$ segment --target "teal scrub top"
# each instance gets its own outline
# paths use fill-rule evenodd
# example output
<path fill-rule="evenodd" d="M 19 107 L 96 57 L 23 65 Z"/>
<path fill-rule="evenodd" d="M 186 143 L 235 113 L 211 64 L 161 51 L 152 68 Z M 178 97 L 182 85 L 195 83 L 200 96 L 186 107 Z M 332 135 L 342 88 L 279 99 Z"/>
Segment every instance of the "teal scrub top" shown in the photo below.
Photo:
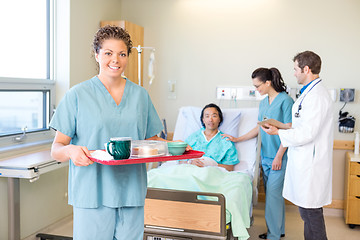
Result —
<path fill-rule="evenodd" d="M 108 142 L 111 137 L 130 137 L 134 140 L 142 140 L 153 136 L 159 133 L 163 127 L 158 115 L 146 90 L 126 79 L 126 83 L 121 103 L 117 105 L 110 94 L 97 76 L 77 85 L 69 90 L 59 104 L 49 126 L 72 138 L 71 144 L 85 146 L 90 150 L 104 149 L 104 143 Z M 112 166 L 95 163 L 85 167 L 76 166 L 69 160 L 69 179 L 68 188 L 69 204 L 81 208 L 96 208 L 102 205 L 109 207 L 138 206 L 143 206 L 146 194 L 147 183 L 146 164 L 120 165 Z"/>
<path fill-rule="evenodd" d="M 275 119 L 283 123 L 292 123 L 292 106 L 294 102 L 292 98 L 285 92 L 280 92 L 275 98 L 271 104 L 269 104 L 269 98 L 267 97 L 263 99 L 260 103 L 259 108 L 258 120 L 262 122 L 265 118 L 270 119 L 270 118 Z M 261 140 L 261 156 L 268 158 L 275 158 L 277 152 L 279 148 L 281 143 L 280 139 L 278 135 L 270 135 L 266 133 L 260 128 Z M 283 159 L 287 159 L 287 155 L 286 152 L 283 156 Z"/>
<path fill-rule="evenodd" d="M 208 142 L 204 134 L 204 127 L 189 136 L 185 141 L 187 143 L 195 150 L 205 152 L 204 156 L 209 157 L 216 161 L 217 163 L 227 165 L 235 165 L 239 162 L 236 149 L 233 143 L 226 138 L 222 138 L 221 134 L 224 134 L 220 131 Z"/>

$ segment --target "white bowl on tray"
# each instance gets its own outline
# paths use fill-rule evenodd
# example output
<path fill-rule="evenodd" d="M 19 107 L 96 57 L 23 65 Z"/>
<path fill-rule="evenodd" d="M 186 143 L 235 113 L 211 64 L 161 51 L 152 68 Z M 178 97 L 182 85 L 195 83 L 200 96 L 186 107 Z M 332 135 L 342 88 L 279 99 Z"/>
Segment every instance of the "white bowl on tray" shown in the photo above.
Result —
<path fill-rule="evenodd" d="M 161 156 L 166 156 L 169 154 L 168 149 L 167 143 L 164 141 L 144 140 L 133 140 L 131 143 L 131 158 L 145 158 Z"/>

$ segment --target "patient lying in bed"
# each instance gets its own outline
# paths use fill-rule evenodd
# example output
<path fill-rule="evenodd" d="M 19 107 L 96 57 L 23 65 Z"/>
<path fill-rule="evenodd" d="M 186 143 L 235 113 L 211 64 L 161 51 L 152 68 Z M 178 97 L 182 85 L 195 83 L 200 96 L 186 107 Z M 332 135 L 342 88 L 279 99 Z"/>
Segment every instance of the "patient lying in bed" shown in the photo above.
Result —
<path fill-rule="evenodd" d="M 188 137 L 185 141 L 187 143 L 195 150 L 201 151 L 205 152 L 204 157 L 200 159 L 193 159 L 186 161 L 182 161 L 179 163 L 187 163 L 195 165 L 199 167 L 210 166 L 217 166 L 222 167 L 229 171 L 233 170 L 235 164 L 239 163 L 235 146 L 232 142 L 227 140 L 221 136 L 222 132 L 219 131 L 219 127 L 223 121 L 223 115 L 221 109 L 217 105 L 213 104 L 207 104 L 202 110 L 200 118 L 203 128 L 195 132 Z"/>
<path fill-rule="evenodd" d="M 208 192 L 221 193 L 225 196 L 226 204 L 226 223 L 231 222 L 232 229 L 234 236 L 240 239 L 247 239 L 249 236 L 246 228 L 250 227 L 250 221 L 249 212 L 252 196 L 252 186 L 251 179 L 247 174 L 233 171 L 235 164 L 239 163 L 237 152 L 234 144 L 221 136 L 221 131 L 218 129 L 223 119 L 221 110 L 214 104 L 203 107 L 200 118 L 203 128 L 190 135 L 185 141 L 195 150 L 206 152 L 202 159 L 193 159 L 186 161 L 180 161 L 180 163 L 189 163 L 185 164 L 173 165 L 170 161 L 165 163 L 159 168 L 148 171 L 148 187 L 203 192 Z M 219 166 L 217 167 L 204 167 L 206 166 Z M 223 170 L 224 168 L 228 171 Z"/>

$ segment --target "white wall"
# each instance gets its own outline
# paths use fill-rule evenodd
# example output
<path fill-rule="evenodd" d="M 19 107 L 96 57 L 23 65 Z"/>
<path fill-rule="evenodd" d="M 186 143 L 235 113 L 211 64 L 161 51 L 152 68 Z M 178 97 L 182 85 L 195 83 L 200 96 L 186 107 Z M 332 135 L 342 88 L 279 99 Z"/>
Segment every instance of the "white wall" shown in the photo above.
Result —
<path fill-rule="evenodd" d="M 64 15 L 60 16 L 61 20 L 59 20 L 57 24 L 58 29 L 57 44 L 60 45 L 57 52 L 58 60 L 57 58 L 56 84 L 57 90 L 56 99 L 56 106 L 64 95 L 67 90 L 73 86 L 79 83 L 89 79 L 98 73 L 95 61 L 92 52 L 92 44 L 93 38 L 97 30 L 100 26 L 100 21 L 105 20 L 120 19 L 121 0 L 62 0 L 58 2 L 60 7 L 64 8 L 64 5 L 68 5 L 69 10 L 64 9 L 65 14 L 69 16 L 69 19 L 64 19 Z"/>
<path fill-rule="evenodd" d="M 71 16 L 70 39 L 70 87 L 76 84 L 89 79 L 98 73 L 93 55 L 92 54 L 92 46 L 93 38 L 100 25 L 100 21 L 105 20 L 119 19 L 121 10 L 121 0 L 71 0 Z"/>
<path fill-rule="evenodd" d="M 306 50 L 313 50 L 322 57 L 323 65 L 321 75 L 328 87 L 336 89 L 338 93 L 340 88 L 357 88 L 355 103 L 349 103 L 344 109 L 360 120 L 359 96 L 360 83 L 357 72 L 360 53 L 360 13 L 360 2 L 356 0 L 306 0 L 300 1 L 284 0 L 122 0 L 121 18 L 145 27 L 145 46 L 156 47 L 156 78 L 152 86 L 143 85 L 148 89 L 159 114 L 167 119 L 170 131 L 174 129 L 178 108 L 187 105 L 203 106 L 210 102 L 218 103 L 215 97 L 216 86 L 232 86 L 251 85 L 251 72 L 258 67 L 277 67 L 281 72 L 286 83 L 291 87 L 297 87 L 293 72 L 292 58 L 296 53 Z M 167 84 L 169 80 L 176 80 L 176 100 L 168 99 Z M 336 132 L 335 139 L 353 139 L 353 134 L 344 134 Z M 334 113 L 337 119 L 338 111 L 344 104 L 337 101 L 335 105 L 336 109 Z M 241 102 L 237 106 L 257 106 L 257 103 Z M 220 107 L 228 107 L 230 103 L 225 103 Z M 145 49 L 144 58 L 148 56 Z M 360 130 L 358 123 L 355 129 Z M 144 76 L 148 70 L 144 68 Z"/>

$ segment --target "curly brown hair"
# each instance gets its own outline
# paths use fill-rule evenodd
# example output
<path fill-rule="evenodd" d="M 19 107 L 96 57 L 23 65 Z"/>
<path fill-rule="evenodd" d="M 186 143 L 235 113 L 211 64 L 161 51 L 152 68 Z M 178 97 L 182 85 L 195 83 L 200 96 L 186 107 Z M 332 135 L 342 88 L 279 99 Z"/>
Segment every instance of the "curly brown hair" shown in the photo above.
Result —
<path fill-rule="evenodd" d="M 128 56 L 131 52 L 132 46 L 132 42 L 129 33 L 121 27 L 109 25 L 107 25 L 97 30 L 95 37 L 94 35 L 93 45 L 93 49 L 96 54 L 98 54 L 100 49 L 102 48 L 102 45 L 105 40 L 110 39 L 122 40 L 125 44 L 127 48 L 128 54 Z"/>

